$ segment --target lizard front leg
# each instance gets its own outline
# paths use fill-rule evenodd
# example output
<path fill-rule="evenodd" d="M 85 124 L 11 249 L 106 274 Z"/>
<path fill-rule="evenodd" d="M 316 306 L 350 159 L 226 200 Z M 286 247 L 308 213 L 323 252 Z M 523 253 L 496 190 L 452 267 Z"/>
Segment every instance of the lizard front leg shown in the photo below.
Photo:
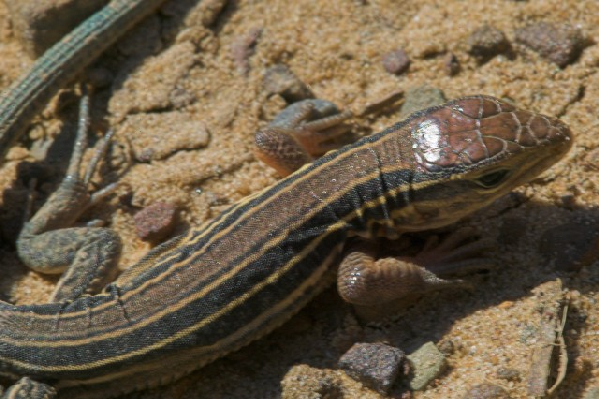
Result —
<path fill-rule="evenodd" d="M 483 253 L 494 248 L 493 242 L 487 239 L 471 240 L 473 232 L 462 228 L 439 243 L 437 236 L 430 237 L 421 253 L 415 256 L 388 257 L 377 259 L 378 245 L 369 242 L 361 241 L 349 248 L 345 257 L 338 270 L 338 289 L 341 296 L 355 307 L 362 308 L 369 314 L 374 313 L 366 308 L 373 309 L 398 300 L 445 288 L 463 287 L 469 285 L 461 280 L 445 280 L 442 276 L 482 269 L 492 263 Z M 346 133 L 348 129 L 342 122 L 352 115 L 348 112 L 340 112 L 334 104 L 324 100 L 312 99 L 292 104 L 279 113 L 273 121 L 255 135 L 257 157 L 274 168 L 283 176 L 288 175 L 306 163 L 330 149 L 334 144 L 334 140 Z"/>
<path fill-rule="evenodd" d="M 349 111 L 340 112 L 334 103 L 316 98 L 295 103 L 287 107 L 277 115 L 273 121 L 255 134 L 255 142 L 256 146 L 255 155 L 263 162 L 274 168 L 282 176 L 286 176 L 325 153 L 340 146 L 334 141 L 348 132 L 350 127 L 341 123 L 352 116 Z"/>

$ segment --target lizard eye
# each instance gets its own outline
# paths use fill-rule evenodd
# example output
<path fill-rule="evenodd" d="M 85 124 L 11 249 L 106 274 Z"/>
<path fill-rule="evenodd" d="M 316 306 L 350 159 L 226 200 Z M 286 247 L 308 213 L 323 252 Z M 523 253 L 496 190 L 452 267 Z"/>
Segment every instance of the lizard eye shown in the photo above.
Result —
<path fill-rule="evenodd" d="M 476 183 L 485 188 L 492 188 L 498 186 L 505 178 L 508 174 L 510 170 L 505 169 L 499 170 L 491 172 L 480 177 L 474 180 Z"/>

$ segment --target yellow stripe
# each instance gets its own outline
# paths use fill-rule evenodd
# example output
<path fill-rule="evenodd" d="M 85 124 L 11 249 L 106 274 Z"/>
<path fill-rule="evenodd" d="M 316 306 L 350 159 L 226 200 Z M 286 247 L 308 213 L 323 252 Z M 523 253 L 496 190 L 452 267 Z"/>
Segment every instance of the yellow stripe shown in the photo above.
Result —
<path fill-rule="evenodd" d="M 244 261 L 216 280 L 199 291 L 187 297 L 167 308 L 153 314 L 149 317 L 143 319 L 140 323 L 111 332 L 90 337 L 86 336 L 78 339 L 58 340 L 50 342 L 15 340 L 7 337 L 0 340 L 0 342 L 4 342 L 11 343 L 16 346 L 51 347 L 82 345 L 77 341 L 85 341 L 84 344 L 91 342 L 96 342 L 108 338 L 114 338 L 150 324 L 168 314 L 176 312 L 189 303 L 201 298 L 206 295 L 215 288 L 221 285 L 227 280 L 235 276 L 252 261 L 251 257 L 246 257 Z M 264 244 L 260 253 L 263 253 L 280 243 L 286 238 L 287 234 L 280 234 Z M 316 213 L 329 204 L 328 203 L 321 203 L 319 207 L 314 207 L 308 215 Z M 298 219 L 298 221 L 289 226 L 288 230 L 293 230 L 303 223 L 303 219 Z M 368 181 L 372 177 L 366 176 L 355 182 L 358 184 Z M 335 199 L 345 194 L 344 192 L 337 192 L 333 198 Z M 45 318 L 55 319 L 48 315 L 41 315 Z M 40 318 L 38 315 L 33 317 Z M 86 335 L 90 332 L 85 331 Z M 52 336 L 56 336 L 55 332 Z"/>
<path fill-rule="evenodd" d="M 274 283 L 278 280 L 278 273 L 273 273 L 268 278 L 253 286 L 245 294 L 230 302 L 224 307 L 209 318 L 203 319 L 197 323 L 182 330 L 167 338 L 140 349 L 94 362 L 78 365 L 64 365 L 56 367 L 49 367 L 41 365 L 34 365 L 36 371 L 54 371 L 58 370 L 73 371 L 79 371 L 102 366 L 140 356 L 159 349 L 180 339 L 196 331 L 244 303 L 247 299 L 260 291 L 267 285 Z M 316 238 L 301 252 L 290 260 L 286 265 L 279 269 L 282 275 L 304 258 L 307 254 L 311 253 L 326 236 L 340 228 L 343 223 L 339 222 L 328 227 L 327 232 Z M 323 274 L 328 267 L 327 262 L 323 262 L 315 271 L 309 279 L 305 279 L 299 287 L 283 300 L 273 307 L 284 309 L 283 304 L 292 303 L 298 295 L 306 291 L 306 286 L 312 284 L 315 279 Z M 12 359 L 2 358 L 3 361 L 19 367 L 30 368 L 31 364 Z M 53 341 L 50 346 L 42 343 L 30 342 L 30 345 L 23 346 L 43 347 L 59 347 Z M 13 342 L 15 346 L 22 346 L 20 341 L 10 340 L 2 340 L 6 342 Z M 97 337 L 91 337 L 85 344 L 95 341 Z M 271 314 L 267 311 L 258 317 L 264 317 Z M 203 297 L 199 293 L 196 298 Z M 67 341 L 65 346 L 70 346 Z M 252 323 L 256 322 L 255 318 Z"/>
<path fill-rule="evenodd" d="M 16 340 L 7 337 L 2 339 L 0 342 L 6 342 L 18 346 L 48 347 L 71 346 L 84 345 L 88 343 L 117 337 L 148 325 L 168 314 L 176 312 L 188 304 L 208 294 L 208 292 L 221 285 L 227 280 L 236 275 L 250 263 L 249 259 L 236 267 L 208 286 L 190 296 L 185 298 L 169 307 L 146 318 L 140 323 L 108 333 L 103 334 L 90 337 L 86 336 L 78 339 L 68 339 L 49 342 L 43 342 Z M 370 209 L 381 205 L 380 196 L 369 201 L 364 203 L 362 207 L 356 209 L 338 222 L 333 225 L 336 229 L 344 225 L 350 220 L 363 213 L 365 209 Z M 266 251 L 280 243 L 287 235 L 282 234 L 265 243 L 262 252 Z M 371 176 L 365 176 L 355 182 L 354 186 L 349 187 L 348 191 L 352 189 L 356 185 L 362 184 L 372 179 L 372 175 L 378 176 L 378 171 L 374 171 Z M 408 185 L 403 185 L 388 193 L 382 193 L 382 196 L 389 195 L 396 195 L 409 189 Z M 412 190 L 417 190 L 432 184 L 428 181 L 418 183 L 412 186 Z M 335 200 L 347 193 L 346 192 L 337 192 L 330 200 Z M 328 205 L 328 201 L 321 203 L 318 209 L 311 211 L 314 213 Z M 300 220 L 290 227 L 295 228 L 303 222 Z M 86 341 L 81 344 L 77 341 Z M 292 260 L 298 259 L 296 255 Z"/>
<path fill-rule="evenodd" d="M 188 372 L 193 371 L 207 363 L 212 359 L 220 357 L 228 353 L 235 351 L 238 347 L 232 345 L 249 332 L 256 331 L 270 316 L 278 314 L 283 314 L 284 310 L 295 303 L 295 299 L 305 293 L 310 286 L 317 285 L 322 281 L 322 275 L 329 269 L 330 265 L 335 259 L 341 249 L 342 245 L 338 245 L 336 249 L 332 249 L 330 254 L 322 263 L 321 267 L 315 269 L 314 273 L 300 285 L 288 296 L 257 317 L 237 331 L 229 335 L 209 346 L 190 348 L 185 354 L 185 358 L 193 358 L 195 361 L 188 364 Z M 85 384 L 98 384 L 111 381 L 117 378 L 123 378 L 140 372 L 147 369 L 152 369 L 153 365 L 143 364 L 139 364 L 138 367 L 134 367 L 121 371 L 115 373 L 107 374 L 94 378 L 83 380 L 76 380 L 71 384 L 66 381 L 61 381 L 61 387 Z M 285 313 L 286 317 L 273 320 L 273 323 L 260 328 L 261 335 L 254 335 L 246 341 L 258 339 L 262 336 L 268 333 L 293 316 L 294 313 Z M 153 361 L 152 363 L 163 364 L 168 360 L 161 358 Z M 202 358 L 207 352 L 214 352 L 209 358 Z M 243 346 L 243 340 L 237 346 Z M 184 358 L 178 363 L 185 362 Z M 310 298 L 306 298 L 306 302 L 310 300 Z M 186 374 L 184 370 L 181 375 Z M 175 356 L 179 358 L 180 354 Z M 297 307 L 301 307 L 300 303 Z"/>
<path fill-rule="evenodd" d="M 220 278 L 208 286 L 190 296 L 183 299 L 172 306 L 154 314 L 150 317 L 146 318 L 140 323 L 108 333 L 103 334 L 90 337 L 86 336 L 78 339 L 69 339 L 53 341 L 52 342 L 15 340 L 7 337 L 0 340 L 0 342 L 5 342 L 20 347 L 52 347 L 85 345 L 91 342 L 96 342 L 105 339 L 111 339 L 141 328 L 156 321 L 167 314 L 174 313 L 190 303 L 205 296 L 213 289 L 223 284 L 223 282 L 238 274 L 240 270 L 247 266 L 250 261 L 249 259 L 231 270 Z M 334 231 L 346 225 L 347 221 L 351 220 L 362 213 L 367 209 L 374 208 L 381 205 L 381 198 L 377 197 L 363 204 L 363 206 L 354 210 L 345 217 L 329 227 L 326 232 Z M 283 234 L 264 244 L 263 251 L 272 248 L 281 242 L 286 236 Z M 388 193 L 383 193 L 382 196 L 391 194 L 396 195 L 409 189 L 408 185 L 403 185 Z M 299 260 L 300 255 L 296 255 L 289 263 L 277 271 L 285 271 Z M 413 184 L 412 187 L 413 190 L 421 189 L 430 185 L 431 183 L 427 181 Z M 362 179 L 356 180 L 356 186 L 373 178 L 365 175 Z M 314 239 L 311 243 L 310 249 L 314 243 L 318 243 L 328 234 L 325 234 L 320 237 Z M 343 195 L 343 192 L 338 192 L 333 198 L 337 198 Z M 271 279 L 276 280 L 277 274 L 272 274 Z M 222 308 L 220 312 L 215 313 L 219 318 L 222 313 Z M 247 293 L 239 298 L 245 298 L 249 295 Z M 321 208 L 329 204 L 328 203 L 322 203 Z M 255 292 L 255 287 L 253 287 L 249 292 Z M 231 305 L 229 303 L 225 309 L 229 309 Z M 241 303 L 238 298 L 234 303 Z M 303 257 L 305 250 L 300 253 Z M 81 344 L 77 341 L 86 341 Z M 378 171 L 373 174 L 379 175 Z M 296 224 L 301 224 L 300 220 Z"/>
<path fill-rule="evenodd" d="M 262 209 L 282 195 L 286 193 L 300 184 L 311 176 L 320 173 L 320 168 L 316 168 L 301 178 L 296 178 L 291 184 L 271 197 L 266 198 L 258 207 L 244 214 L 237 222 L 241 222 L 249 218 L 258 210 Z M 187 260 L 174 264 L 158 276 L 146 281 L 133 289 L 126 292 L 120 297 L 120 301 L 124 301 L 141 290 L 145 289 L 150 285 L 159 282 L 188 264 Z M 216 234 L 198 251 L 194 255 L 196 257 L 204 253 L 211 243 L 225 235 L 231 234 L 231 231 L 235 229 L 237 223 L 232 223 L 231 225 Z M 358 151 L 363 151 L 369 147 L 357 147 L 342 154 L 336 160 L 347 158 L 354 155 Z M 347 191 L 339 193 L 331 199 L 334 200 L 345 194 L 359 184 L 372 179 L 372 177 L 359 179 L 353 186 L 348 186 Z M 86 314 L 86 310 L 85 311 L 69 312 L 61 315 L 61 319 L 77 318 Z M 98 306 L 92 309 L 92 315 L 105 309 L 114 306 L 114 300 Z M 208 222 L 208 227 L 196 240 L 204 238 L 216 226 Z M 231 212 L 245 205 L 255 197 L 251 197 L 235 205 Z M 306 217 L 310 216 L 328 205 L 328 201 L 323 203 L 320 207 L 313 209 Z M 40 320 L 49 319 L 54 319 L 55 315 L 36 315 L 35 317 Z M 11 311 L 12 316 L 22 313 L 27 317 L 31 317 L 30 311 Z M 194 241 L 187 240 L 178 246 L 181 248 L 192 245 Z M 389 134 L 383 137 L 376 143 L 381 143 L 391 138 Z M 290 226 L 286 231 L 290 231 L 302 222 L 301 221 Z M 270 188 L 270 186 L 254 196 L 261 195 Z M 298 173 L 311 165 L 306 165 L 297 172 Z M 109 294 L 103 293 L 95 296 L 110 296 Z M 179 251 L 173 252 L 173 257 L 178 255 Z M 204 276 L 209 279 L 214 273 Z M 322 167 L 328 164 L 322 164 Z"/>

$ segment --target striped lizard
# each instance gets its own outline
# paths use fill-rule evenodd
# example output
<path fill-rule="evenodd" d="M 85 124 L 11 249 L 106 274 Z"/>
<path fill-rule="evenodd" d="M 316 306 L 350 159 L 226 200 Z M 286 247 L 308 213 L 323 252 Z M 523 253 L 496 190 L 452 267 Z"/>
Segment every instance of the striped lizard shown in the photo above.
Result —
<path fill-rule="evenodd" d="M 108 229 L 89 227 L 78 230 L 68 227 L 77 213 L 91 202 L 85 183 L 94 165 L 81 177 L 80 158 L 86 147 L 85 117 L 81 124 L 69 170 L 60 187 L 24 228 L 18 245 L 21 258 L 40 269 L 48 266 L 55 271 L 68 266 L 50 303 L 37 305 L 14 305 L 0 301 L 0 374 L 10 379 L 22 378 L 5 393 L 3 398 L 52 398 L 56 387 L 64 397 L 106 398 L 174 380 L 267 334 L 286 321 L 331 282 L 326 276 L 339 264 L 346 244 L 354 237 L 371 239 L 446 226 L 485 206 L 534 177 L 561 158 L 572 144 L 568 127 L 559 120 L 519 109 L 492 97 L 478 95 L 462 98 L 419 112 L 381 132 L 334 151 L 300 168 L 274 185 L 231 206 L 212 221 L 160 245 L 98 292 L 104 273 L 116 260 L 118 241 Z M 61 72 L 65 67 L 72 73 L 77 67 L 71 65 L 90 44 L 89 37 L 99 30 L 125 30 L 144 4 L 149 10 L 161 1 L 121 0 L 107 6 L 115 18 L 99 17 L 100 27 L 77 28 L 69 39 L 58 44 L 37 63 L 30 73 L 5 93 L 0 104 L 0 153 L 5 154 L 40 107 L 68 77 Z M 424 291 L 445 283 L 431 270 L 390 257 L 379 262 L 342 261 L 338 271 L 338 289 L 346 301 L 359 305 L 384 304 L 415 291 Z M 52 249 L 67 241 L 66 252 L 49 261 L 48 237 L 53 237 Z M 284 128 L 274 126 L 275 142 Z M 461 246 L 455 250 L 476 256 Z M 84 98 L 81 108 L 84 117 L 87 105 Z M 294 118 L 301 129 L 302 119 Z"/>

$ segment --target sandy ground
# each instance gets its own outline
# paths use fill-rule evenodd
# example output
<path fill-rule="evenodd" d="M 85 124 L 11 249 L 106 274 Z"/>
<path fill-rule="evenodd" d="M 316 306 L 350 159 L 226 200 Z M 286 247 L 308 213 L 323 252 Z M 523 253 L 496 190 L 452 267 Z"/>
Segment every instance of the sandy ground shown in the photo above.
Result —
<path fill-rule="evenodd" d="M 591 257 L 582 271 L 564 272 L 558 257 L 547 256 L 541 239 L 567 227 L 583 239 L 596 237 L 598 228 L 599 152 L 597 113 L 599 102 L 599 46 L 599 4 L 595 1 L 424 0 L 394 1 L 377 0 L 271 1 L 232 1 L 213 27 L 207 30 L 192 19 L 179 24 L 173 23 L 185 8 L 166 5 L 107 52 L 91 71 L 108 78 L 109 84 L 94 94 L 92 116 L 97 135 L 110 124 L 117 129 L 117 142 L 99 185 L 120 179 L 119 193 L 85 215 L 86 219 L 100 218 L 117 231 L 124 243 L 122 267 L 132 264 L 151 246 L 134 235 L 133 216 L 140 208 L 162 200 L 179 207 L 178 232 L 209 219 L 226 206 L 275 182 L 278 175 L 251 155 L 253 133 L 268 122 L 285 104 L 279 96 L 267 97 L 262 85 L 264 69 L 278 63 L 286 64 L 317 96 L 354 111 L 393 92 L 426 85 L 442 90 L 448 98 L 480 93 L 509 99 L 524 108 L 560 117 L 569 124 L 577 139 L 568 157 L 538 179 L 465 222 L 498 241 L 497 269 L 469 277 L 475 287 L 472 291 L 454 290 L 427 295 L 391 320 L 373 325 L 360 323 L 331 287 L 277 332 L 173 384 L 127 397 L 132 398 L 368 398 L 381 397 L 335 369 L 338 357 L 354 342 L 388 342 L 409 352 L 428 341 L 453 343 L 454 351 L 448 358 L 449 368 L 421 392 L 412 393 L 412 398 L 462 398 L 471 386 L 487 382 L 504 387 L 514 399 L 527 397 L 526 386 L 539 320 L 539 300 L 559 276 L 572 298 L 564 334 L 570 359 L 565 380 L 555 393 L 557 398 L 582 398 L 592 387 L 599 386 L 598 316 L 599 263 Z M 16 259 L 12 243 L 21 222 L 27 191 L 22 179 L 15 179 L 25 161 L 43 164 L 50 177 L 39 191 L 38 205 L 57 183 L 69 154 L 69 136 L 76 118 L 75 97 L 67 92 L 51 105 L 19 147 L 12 150 L 0 173 L 0 185 L 4 188 L 1 213 L 3 241 L 1 289 L 5 299 L 22 303 L 43 302 L 57 281 L 29 271 Z M 536 21 L 579 27 L 588 40 L 580 57 L 562 69 L 522 46 L 513 44 L 514 30 Z M 6 86 L 31 64 L 13 34 L 6 9 L 0 8 L 0 85 Z M 486 24 L 503 31 L 513 46 L 513 56 L 497 55 L 482 64 L 467 53 L 470 33 Z M 356 135 L 373 133 L 399 120 L 399 105 L 377 116 L 354 119 Z M 245 75 L 232 57 L 232 48 L 256 28 L 262 29 Z M 402 47 L 411 59 L 410 71 L 397 77 L 385 71 L 380 60 L 386 53 Z M 462 68 L 454 77 L 443 72 L 446 52 L 454 52 Z M 518 377 L 508 381 L 497 376 L 500 369 L 516 370 Z M 203 138 L 193 142 L 185 132 L 205 129 Z M 151 162 L 139 162 L 141 150 L 151 148 Z M 569 247 L 551 243 L 559 254 Z M 65 136 L 53 141 L 62 130 Z M 399 398 L 401 388 L 392 392 Z"/>

